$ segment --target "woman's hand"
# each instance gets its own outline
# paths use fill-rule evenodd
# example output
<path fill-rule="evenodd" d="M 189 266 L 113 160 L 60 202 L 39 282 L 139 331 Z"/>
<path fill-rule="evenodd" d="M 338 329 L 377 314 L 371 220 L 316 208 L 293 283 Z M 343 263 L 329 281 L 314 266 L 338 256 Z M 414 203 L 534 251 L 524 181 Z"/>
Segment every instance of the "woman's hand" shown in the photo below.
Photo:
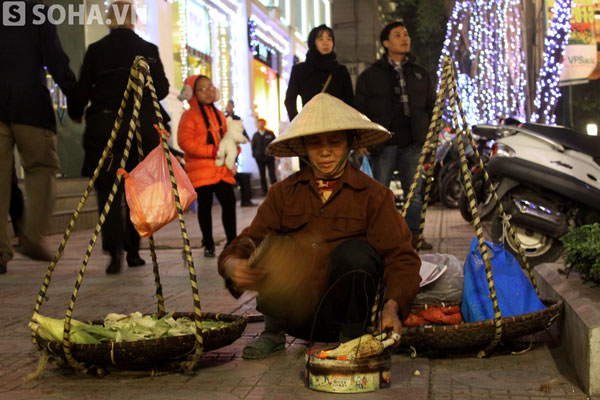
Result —
<path fill-rule="evenodd" d="M 237 288 L 241 290 L 257 290 L 259 285 L 263 278 L 264 274 L 262 270 L 248 267 L 248 259 L 243 259 L 232 256 L 225 259 L 224 265 L 227 277 L 232 280 Z"/>
<path fill-rule="evenodd" d="M 384 331 L 389 329 L 401 336 L 402 324 L 398 314 L 399 307 L 396 301 L 392 299 L 388 299 L 385 303 L 382 310 L 381 314 L 379 327 L 379 331 Z"/>

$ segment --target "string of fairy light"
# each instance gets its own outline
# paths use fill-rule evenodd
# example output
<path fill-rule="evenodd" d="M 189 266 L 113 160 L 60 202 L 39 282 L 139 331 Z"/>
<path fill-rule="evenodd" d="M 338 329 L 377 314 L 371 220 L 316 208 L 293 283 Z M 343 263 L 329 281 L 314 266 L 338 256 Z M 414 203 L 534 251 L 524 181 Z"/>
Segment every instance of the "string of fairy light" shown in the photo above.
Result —
<path fill-rule="evenodd" d="M 447 31 L 437 76 L 441 76 L 441 61 L 446 55 L 455 60 L 458 73 L 458 84 L 460 96 L 465 105 L 465 112 L 469 124 L 484 123 L 497 123 L 499 118 L 509 116 L 523 118 L 525 114 L 526 69 L 525 56 L 521 42 L 521 6 L 519 0 L 467 0 L 456 2 L 447 25 Z"/>
<path fill-rule="evenodd" d="M 535 109 L 531 117 L 531 122 L 536 122 L 555 125 L 556 119 L 554 109 L 561 93 L 558 85 L 563 65 L 562 60 L 571 31 L 571 26 L 570 22 L 572 10 L 571 0 L 556 0 L 552 10 L 552 19 L 550 23 L 550 27 L 544 41 L 544 48 L 543 65 L 538 76 L 536 87 L 536 94 L 534 102 Z"/>
<path fill-rule="evenodd" d="M 266 45 L 268 51 L 274 54 L 276 51 L 283 55 L 282 60 L 282 77 L 285 83 L 289 80 L 288 63 L 288 57 L 284 55 L 289 54 L 290 48 L 288 41 L 274 29 L 269 25 L 261 21 L 260 19 L 253 15 L 248 20 L 248 35 L 249 45 L 254 56 L 258 55 L 258 47 L 261 45 Z"/>

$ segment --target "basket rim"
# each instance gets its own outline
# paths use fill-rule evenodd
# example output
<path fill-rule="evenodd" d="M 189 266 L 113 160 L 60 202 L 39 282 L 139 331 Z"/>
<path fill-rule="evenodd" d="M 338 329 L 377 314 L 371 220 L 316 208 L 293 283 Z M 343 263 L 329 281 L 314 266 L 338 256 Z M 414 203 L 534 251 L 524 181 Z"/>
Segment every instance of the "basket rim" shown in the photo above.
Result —
<path fill-rule="evenodd" d="M 402 334 L 411 334 L 423 332 L 432 332 L 445 330 L 462 331 L 466 331 L 487 326 L 494 326 L 495 324 L 494 319 L 488 319 L 486 320 L 451 325 L 433 324 L 428 324 L 417 327 L 402 327 Z M 525 321 L 544 317 L 548 315 L 553 315 L 561 311 L 563 306 L 563 299 L 541 299 L 542 303 L 548 306 L 544 310 L 523 314 L 501 318 L 502 324 L 504 326 L 515 324 Z M 462 302 L 447 302 L 446 305 L 451 303 L 455 306 L 460 304 Z"/>
<path fill-rule="evenodd" d="M 135 347 L 150 346 L 186 341 L 192 338 L 195 342 L 195 334 L 188 334 L 186 335 L 168 336 L 152 339 L 144 339 L 133 341 L 124 341 L 120 342 L 108 341 L 92 344 L 71 343 L 71 348 L 75 351 L 101 350 L 105 346 L 107 350 L 124 349 L 130 347 Z M 202 329 L 202 337 L 205 338 L 240 329 L 243 330 L 247 323 L 247 318 L 238 315 L 222 313 L 202 312 L 202 320 L 213 320 L 231 322 L 231 324 L 225 327 L 208 330 Z M 173 316 L 178 318 L 182 317 L 195 318 L 195 312 L 174 312 Z M 50 341 L 42 338 L 36 334 L 37 340 L 48 343 L 53 343 L 61 345 L 63 342 Z M 91 324 L 99 325 L 104 320 L 91 320 Z M 168 313 L 154 313 L 152 314 L 142 314 L 145 315 L 165 315 Z"/>

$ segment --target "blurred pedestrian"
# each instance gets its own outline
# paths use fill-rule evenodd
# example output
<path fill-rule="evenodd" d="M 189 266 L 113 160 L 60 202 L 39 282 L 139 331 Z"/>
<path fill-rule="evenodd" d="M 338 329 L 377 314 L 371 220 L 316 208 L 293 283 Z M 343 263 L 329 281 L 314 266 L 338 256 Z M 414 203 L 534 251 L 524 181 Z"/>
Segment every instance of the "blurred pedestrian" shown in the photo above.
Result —
<path fill-rule="evenodd" d="M 235 176 L 236 183 L 239 185 L 240 191 L 240 203 L 241 207 L 254 207 L 258 205 L 251 201 L 252 195 L 251 183 L 250 181 L 251 173 L 237 172 Z M 234 120 L 242 120 L 237 114 L 236 116 L 234 109 L 235 105 L 234 101 L 230 99 L 227 103 L 225 113 L 224 113 L 226 117 L 230 117 Z M 243 135 L 247 138 L 249 142 L 251 141 L 245 129 L 243 131 Z"/>
<path fill-rule="evenodd" d="M 234 109 L 235 105 L 234 101 L 230 99 L 227 103 L 226 108 L 224 115 L 227 117 L 231 117 L 234 120 L 242 120 L 240 119 L 242 118 L 235 114 L 235 113 Z M 250 142 L 250 138 L 248 135 L 245 129 L 244 129 L 243 134 Z"/>
<path fill-rule="evenodd" d="M 43 234 L 49 223 L 54 206 L 56 187 L 56 175 L 59 169 L 59 161 L 57 153 L 56 119 L 47 83 L 47 73 L 51 75 L 65 95 L 69 96 L 76 79 L 69 65 L 69 60 L 62 47 L 55 26 L 46 18 L 43 24 L 33 23 L 40 17 L 34 15 L 33 8 L 47 15 L 47 7 L 35 1 L 24 2 L 24 25 L 0 24 L 0 98 L 0 274 L 7 273 L 7 264 L 14 254 L 8 234 L 8 218 L 11 196 L 12 174 L 14 170 L 14 147 L 19 151 L 25 177 L 26 203 L 23 223 L 20 232 L 20 251 L 32 259 L 48 261 L 54 257 L 47 248 Z"/>
<path fill-rule="evenodd" d="M 13 168 L 11 187 L 11 194 L 10 199 L 9 214 L 11 219 L 11 223 L 13 227 L 14 236 L 19 237 L 19 233 L 23 222 L 24 209 L 25 209 L 23 193 L 18 185 L 18 180 L 15 169 Z"/>
<path fill-rule="evenodd" d="M 212 231 L 212 214 L 213 194 L 216 196 L 222 208 L 222 220 L 228 244 L 236 237 L 236 212 L 235 208 L 236 200 L 233 187 L 235 183 L 234 173 L 224 165 L 216 166 L 215 161 L 220 141 L 227 132 L 225 115 L 214 106 L 216 99 L 216 90 L 209 77 L 202 75 L 195 75 L 186 78 L 184 85 L 183 98 L 189 102 L 190 108 L 183 113 L 180 120 L 178 130 L 178 144 L 184 152 L 185 169 L 197 193 L 198 213 L 198 219 L 202 234 L 205 257 L 215 257 L 215 244 Z"/>
<path fill-rule="evenodd" d="M 354 97 L 351 78 L 346 67 L 338 62 L 334 51 L 335 41 L 333 30 L 325 25 L 321 25 L 311 30 L 307 43 L 309 49 L 306 55 L 306 61 L 294 65 L 292 69 L 285 99 L 285 104 L 290 122 L 298 113 L 296 102 L 299 94 L 304 105 L 320 92 L 328 93 L 342 100 L 347 104 L 352 106 Z"/>
<path fill-rule="evenodd" d="M 275 159 L 273 156 L 266 154 L 266 148 L 275 138 L 274 133 L 266 128 L 266 120 L 261 118 L 257 122 L 258 128 L 257 132 L 253 135 L 252 142 L 252 154 L 256 161 L 258 167 L 263 195 L 266 196 L 268 188 L 265 169 L 267 169 L 269 174 L 269 178 L 271 185 L 277 182 L 275 166 Z"/>
<path fill-rule="evenodd" d="M 149 65 L 156 93 L 159 100 L 168 96 L 169 83 L 165 75 L 157 47 L 138 36 L 134 31 L 135 11 L 132 3 L 125 1 L 116 1 L 110 6 L 108 17 L 112 23 L 109 34 L 100 40 L 90 45 L 85 54 L 77 86 L 73 96 L 69 100 L 68 109 L 70 117 L 75 120 L 81 120 L 85 110 L 86 125 L 83 140 L 85 155 L 82 171 L 82 176 L 91 176 L 98 164 L 110 136 L 130 74 L 130 70 L 136 56 L 144 56 Z M 139 254 L 140 238 L 129 217 L 129 207 L 125 204 L 125 218 L 122 214 L 123 185 L 120 185 L 102 228 L 102 249 L 110 254 L 111 258 L 105 273 L 112 274 L 120 272 L 124 249 L 127 253 L 126 260 L 129 267 L 136 267 L 146 264 Z M 101 213 L 109 197 L 124 150 L 133 109 L 133 101 L 130 101 L 124 112 L 120 130 L 112 148 L 95 183 L 98 201 L 98 212 Z M 145 155 L 159 144 L 159 136 L 154 126 L 157 120 L 149 89 L 145 88 L 139 117 L 143 151 Z M 126 169 L 130 172 L 139 162 L 137 147 L 137 140 L 134 136 Z M 125 18 L 116 18 L 116 12 Z M 90 100 L 90 105 L 85 109 Z"/>
<path fill-rule="evenodd" d="M 380 40 L 386 54 L 360 74 L 357 81 L 355 103 L 355 108 L 373 121 L 382 125 L 392 133 L 392 139 L 370 149 L 373 165 L 374 178 L 388 188 L 393 172 L 398 170 L 403 192 L 407 194 L 418 166 L 420 155 L 425 141 L 435 102 L 434 86 L 429 74 L 424 68 L 415 63 L 415 58 L 410 52 L 410 36 L 403 22 L 392 22 L 384 27 L 380 34 Z M 419 179 L 406 214 L 406 221 L 413 235 L 413 244 L 415 247 L 419 230 L 423 200 L 421 188 L 423 179 Z M 431 249 L 432 245 L 422 240 L 421 249 Z"/>

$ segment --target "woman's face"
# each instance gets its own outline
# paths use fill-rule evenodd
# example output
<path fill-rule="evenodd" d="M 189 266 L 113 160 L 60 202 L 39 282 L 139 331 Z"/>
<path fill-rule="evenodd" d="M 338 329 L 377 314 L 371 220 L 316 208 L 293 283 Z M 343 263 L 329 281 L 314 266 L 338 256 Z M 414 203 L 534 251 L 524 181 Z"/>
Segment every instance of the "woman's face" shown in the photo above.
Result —
<path fill-rule="evenodd" d="M 334 43 L 330 33 L 326 30 L 319 33 L 315 42 L 316 47 L 319 52 L 324 55 L 328 54 L 332 52 L 334 47 Z"/>
<path fill-rule="evenodd" d="M 313 166 L 317 169 L 317 176 L 321 174 L 325 176 L 329 175 L 334 172 L 335 168 L 343 157 L 348 148 L 347 136 L 345 131 L 336 131 L 332 132 L 328 132 L 306 136 L 304 139 L 305 146 L 309 160 Z"/>
<path fill-rule="evenodd" d="M 200 104 L 207 105 L 213 103 L 215 95 L 215 89 L 210 80 L 206 78 L 198 78 L 198 79 L 195 85 L 195 95 L 197 99 Z"/>

